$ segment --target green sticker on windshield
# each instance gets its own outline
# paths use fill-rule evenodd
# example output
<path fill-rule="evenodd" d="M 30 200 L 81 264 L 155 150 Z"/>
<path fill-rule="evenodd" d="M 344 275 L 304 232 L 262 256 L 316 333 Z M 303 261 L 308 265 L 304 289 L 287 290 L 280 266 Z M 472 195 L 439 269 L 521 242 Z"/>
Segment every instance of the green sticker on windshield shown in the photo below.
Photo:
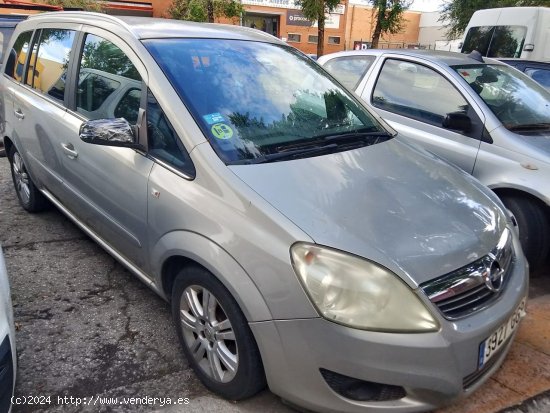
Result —
<path fill-rule="evenodd" d="M 231 127 L 225 124 L 221 123 L 217 123 L 212 126 L 211 131 L 214 137 L 218 139 L 225 140 L 229 139 L 233 137 L 233 131 Z"/>

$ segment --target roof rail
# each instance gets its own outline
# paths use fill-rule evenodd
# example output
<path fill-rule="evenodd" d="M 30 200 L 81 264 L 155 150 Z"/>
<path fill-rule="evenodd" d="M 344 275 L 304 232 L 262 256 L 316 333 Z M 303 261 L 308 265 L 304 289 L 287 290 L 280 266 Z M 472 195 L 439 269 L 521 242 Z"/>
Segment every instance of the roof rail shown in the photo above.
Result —
<path fill-rule="evenodd" d="M 55 16 L 59 18 L 65 17 L 79 17 L 84 18 L 84 17 L 103 20 L 112 22 L 118 25 L 123 27 L 127 31 L 135 36 L 136 34 L 132 29 L 132 27 L 122 20 L 115 16 L 102 13 L 83 11 L 57 11 L 53 12 L 49 12 L 31 15 L 28 20 L 42 19 L 45 16 Z"/>

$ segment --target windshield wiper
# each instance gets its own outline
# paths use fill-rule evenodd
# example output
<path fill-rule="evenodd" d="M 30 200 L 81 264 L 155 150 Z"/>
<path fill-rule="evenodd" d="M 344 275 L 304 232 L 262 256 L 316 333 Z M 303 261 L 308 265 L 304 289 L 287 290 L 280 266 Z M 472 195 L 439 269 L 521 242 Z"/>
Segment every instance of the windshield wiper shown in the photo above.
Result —
<path fill-rule="evenodd" d="M 367 132 L 360 131 L 356 131 L 339 133 L 334 133 L 334 132 L 316 136 L 312 138 L 294 143 L 278 146 L 275 150 L 282 152 L 300 149 L 304 149 L 321 145 L 332 144 L 336 144 L 340 146 L 344 145 L 345 146 L 352 145 L 355 147 L 373 145 L 377 143 L 383 142 L 393 137 L 393 135 L 385 131 Z"/>
<path fill-rule="evenodd" d="M 543 130 L 550 129 L 550 123 L 546 123 L 542 122 L 544 123 L 538 123 L 519 125 L 515 125 L 508 128 L 508 130 L 513 131 L 524 131 L 539 130 Z"/>
<path fill-rule="evenodd" d="M 329 152 L 338 148 L 337 144 L 332 143 L 327 145 L 319 145 L 311 146 L 304 148 L 295 149 L 291 150 L 285 150 L 280 152 L 269 154 L 264 155 L 264 157 L 255 160 L 251 163 L 264 163 L 273 162 L 292 159 L 303 157 L 307 157 L 312 156 L 317 154 Z"/>
<path fill-rule="evenodd" d="M 384 131 L 370 132 L 361 132 L 353 131 L 355 132 L 350 132 L 331 134 L 322 135 L 321 137 L 324 142 L 330 142 L 345 143 L 355 141 L 362 141 L 370 145 L 386 141 L 394 136 L 388 132 Z"/>
<path fill-rule="evenodd" d="M 256 164 L 274 162 L 285 160 L 307 157 L 329 152 L 338 149 L 338 144 L 329 144 L 327 145 L 320 145 L 310 146 L 306 148 L 303 148 L 287 150 L 274 153 L 266 154 L 261 157 L 247 159 L 231 162 L 231 165 Z"/>
<path fill-rule="evenodd" d="M 274 162 L 285 160 L 314 156 L 319 154 L 332 152 L 344 149 L 348 150 L 383 142 L 393 137 L 393 135 L 385 131 L 370 132 L 352 131 L 354 132 L 334 133 L 317 136 L 290 144 L 277 146 L 275 152 L 266 154 L 260 157 L 254 158 L 244 159 L 232 162 L 231 165 L 255 164 Z"/>

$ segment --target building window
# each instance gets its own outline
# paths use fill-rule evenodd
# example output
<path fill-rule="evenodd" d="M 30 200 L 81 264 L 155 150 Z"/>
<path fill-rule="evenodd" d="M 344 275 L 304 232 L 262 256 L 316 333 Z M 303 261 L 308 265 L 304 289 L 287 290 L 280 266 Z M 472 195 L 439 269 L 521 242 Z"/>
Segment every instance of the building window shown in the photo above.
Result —
<path fill-rule="evenodd" d="M 308 38 L 308 43 L 313 43 L 317 44 L 318 42 L 318 36 L 314 35 L 309 35 Z"/>
<path fill-rule="evenodd" d="M 329 36 L 328 39 L 328 44 L 340 45 L 340 37 L 338 36 Z"/>
<path fill-rule="evenodd" d="M 289 33 L 287 39 L 288 42 L 297 42 L 297 43 L 301 42 L 301 35 L 299 34 Z"/>

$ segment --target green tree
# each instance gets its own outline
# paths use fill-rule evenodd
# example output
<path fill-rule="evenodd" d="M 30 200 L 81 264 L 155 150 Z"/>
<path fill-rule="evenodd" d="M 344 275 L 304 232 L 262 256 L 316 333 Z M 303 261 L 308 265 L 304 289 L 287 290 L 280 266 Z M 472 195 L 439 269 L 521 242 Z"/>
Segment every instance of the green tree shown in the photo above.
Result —
<path fill-rule="evenodd" d="M 110 42 L 98 38 L 98 41 L 87 41 L 83 49 L 81 69 L 92 69 L 109 73 L 140 81 L 141 78 L 136 68 L 124 53 L 116 46 Z"/>
<path fill-rule="evenodd" d="M 317 56 L 321 57 L 324 53 L 324 41 L 326 13 L 330 13 L 340 4 L 340 0 L 297 0 L 296 5 L 300 7 L 305 17 L 312 21 L 317 21 L 318 27 Z"/>
<path fill-rule="evenodd" d="M 100 1 L 90 0 L 46 0 L 45 3 L 50 5 L 59 6 L 63 7 L 66 10 L 72 9 L 97 12 L 102 12 L 103 10 L 102 6 Z"/>
<path fill-rule="evenodd" d="M 441 11 L 440 21 L 447 23 L 446 26 L 447 32 L 446 34 L 448 39 L 455 39 L 461 37 L 471 17 L 476 10 L 504 7 L 529 6 L 550 6 L 550 0 L 453 0 L 443 4 Z"/>
<path fill-rule="evenodd" d="M 372 48 L 378 48 L 380 36 L 386 33 L 394 34 L 400 32 L 403 28 L 403 13 L 409 6 L 411 2 L 410 0 L 370 0 L 371 3 L 376 13 L 375 21 L 376 21 L 372 39 Z"/>
<path fill-rule="evenodd" d="M 225 17 L 232 18 L 239 17 L 244 10 L 240 2 L 236 0 L 173 0 L 168 10 L 170 17 L 174 19 L 201 22 L 208 22 L 213 23 L 216 17 Z"/>

